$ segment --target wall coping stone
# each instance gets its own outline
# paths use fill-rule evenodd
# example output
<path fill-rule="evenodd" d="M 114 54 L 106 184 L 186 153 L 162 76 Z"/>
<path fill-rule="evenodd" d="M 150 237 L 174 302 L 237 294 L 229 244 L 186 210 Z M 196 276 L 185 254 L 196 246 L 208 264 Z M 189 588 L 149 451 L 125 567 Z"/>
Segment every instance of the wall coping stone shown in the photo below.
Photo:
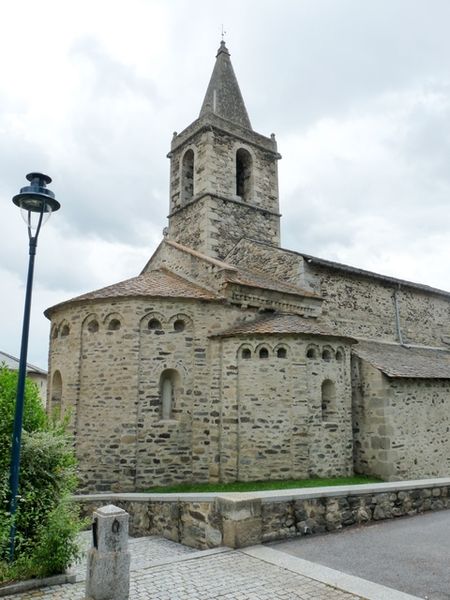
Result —
<path fill-rule="evenodd" d="M 162 502 L 212 502 L 219 498 L 232 502 L 248 501 L 258 499 L 264 503 L 269 502 L 283 502 L 292 500 L 322 497 L 355 495 L 402 491 L 407 490 L 450 486 L 450 477 L 440 478 L 351 485 L 318 487 L 312 488 L 294 488 L 290 489 L 246 492 L 171 493 L 104 493 L 75 495 L 73 499 L 80 502 L 95 501 L 111 501 Z"/>

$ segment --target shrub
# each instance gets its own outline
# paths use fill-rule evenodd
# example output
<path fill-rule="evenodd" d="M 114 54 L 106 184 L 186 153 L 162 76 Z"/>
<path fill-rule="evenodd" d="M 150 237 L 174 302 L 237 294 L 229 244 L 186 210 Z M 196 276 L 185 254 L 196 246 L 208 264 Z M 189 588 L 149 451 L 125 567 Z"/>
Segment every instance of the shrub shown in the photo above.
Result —
<path fill-rule="evenodd" d="M 0 471 L 9 468 L 10 460 L 10 452 L 14 418 L 18 376 L 17 371 L 10 371 L 4 365 L 0 365 Z M 23 419 L 23 430 L 30 432 L 45 429 L 47 424 L 47 416 L 42 404 L 37 386 L 31 380 L 27 379 L 25 386 L 25 397 Z"/>
<path fill-rule="evenodd" d="M 8 511 L 9 503 L 9 473 L 12 430 L 17 379 L 17 374 L 0 367 L 0 556 L 0 581 L 35 576 L 45 576 L 62 572 L 77 556 L 76 536 L 80 528 L 80 520 L 70 497 L 76 486 L 75 469 L 76 465 L 71 442 L 61 422 L 50 422 L 47 418 L 39 397 L 37 388 L 31 381 L 26 384 L 20 470 L 19 493 L 15 520 L 16 528 L 14 563 L 8 565 L 10 518 Z"/>

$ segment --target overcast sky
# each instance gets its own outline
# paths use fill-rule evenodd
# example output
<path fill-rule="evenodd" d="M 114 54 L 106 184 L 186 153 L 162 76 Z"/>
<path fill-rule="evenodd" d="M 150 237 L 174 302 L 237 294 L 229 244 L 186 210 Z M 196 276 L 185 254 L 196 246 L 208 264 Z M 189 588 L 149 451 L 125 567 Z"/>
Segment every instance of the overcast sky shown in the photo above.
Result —
<path fill-rule="evenodd" d="M 1 279 L 0 350 L 19 356 L 28 246 L 26 228 L 10 199 L 26 183 L 25 174 L 39 169 L 53 178 L 51 186 L 62 206 L 42 230 L 37 253 L 29 352 L 29 361 L 45 368 L 47 364 L 49 322 L 41 314 L 46 307 L 79 294 L 138 274 L 161 238 L 168 210 L 168 150 L 173 131 L 181 131 L 198 116 L 219 45 L 222 22 L 234 67 L 254 129 L 267 136 L 275 132 L 283 159 L 279 163 L 282 246 L 382 273 L 450 290 L 450 2 L 446 0 L 137 0 L 120 1 L 80 0 L 17 0 L 1 3 L 0 68 L 0 275 Z"/>

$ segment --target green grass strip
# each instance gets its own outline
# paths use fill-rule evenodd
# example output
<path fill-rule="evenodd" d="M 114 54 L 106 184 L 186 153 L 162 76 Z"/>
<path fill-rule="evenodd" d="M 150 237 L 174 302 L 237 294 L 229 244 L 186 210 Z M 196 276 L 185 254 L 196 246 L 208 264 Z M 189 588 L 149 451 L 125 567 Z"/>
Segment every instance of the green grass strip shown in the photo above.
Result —
<path fill-rule="evenodd" d="M 359 476 L 336 478 L 332 479 L 320 478 L 315 479 L 295 480 L 260 481 L 246 482 L 216 483 L 181 484 L 166 486 L 154 487 L 143 491 L 146 493 L 188 493 L 211 492 L 244 492 L 287 489 L 298 488 L 306 488 L 328 486 L 353 485 L 373 483 L 380 483 L 381 480 L 369 476 L 359 475 Z"/>

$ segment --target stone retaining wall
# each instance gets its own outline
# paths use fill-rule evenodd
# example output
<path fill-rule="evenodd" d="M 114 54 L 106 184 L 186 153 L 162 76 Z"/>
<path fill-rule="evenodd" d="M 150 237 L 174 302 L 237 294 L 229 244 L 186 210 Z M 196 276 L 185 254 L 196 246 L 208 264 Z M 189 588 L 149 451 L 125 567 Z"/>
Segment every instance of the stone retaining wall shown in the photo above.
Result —
<path fill-rule="evenodd" d="M 89 515 L 97 507 L 110 503 L 120 506 L 130 513 L 130 533 L 135 536 L 158 535 L 199 549 L 214 548 L 222 545 L 238 548 L 270 541 L 334 531 L 349 526 L 450 508 L 450 478 L 387 483 L 263 492 L 219 494 L 101 494 L 76 496 L 84 514 Z"/>

